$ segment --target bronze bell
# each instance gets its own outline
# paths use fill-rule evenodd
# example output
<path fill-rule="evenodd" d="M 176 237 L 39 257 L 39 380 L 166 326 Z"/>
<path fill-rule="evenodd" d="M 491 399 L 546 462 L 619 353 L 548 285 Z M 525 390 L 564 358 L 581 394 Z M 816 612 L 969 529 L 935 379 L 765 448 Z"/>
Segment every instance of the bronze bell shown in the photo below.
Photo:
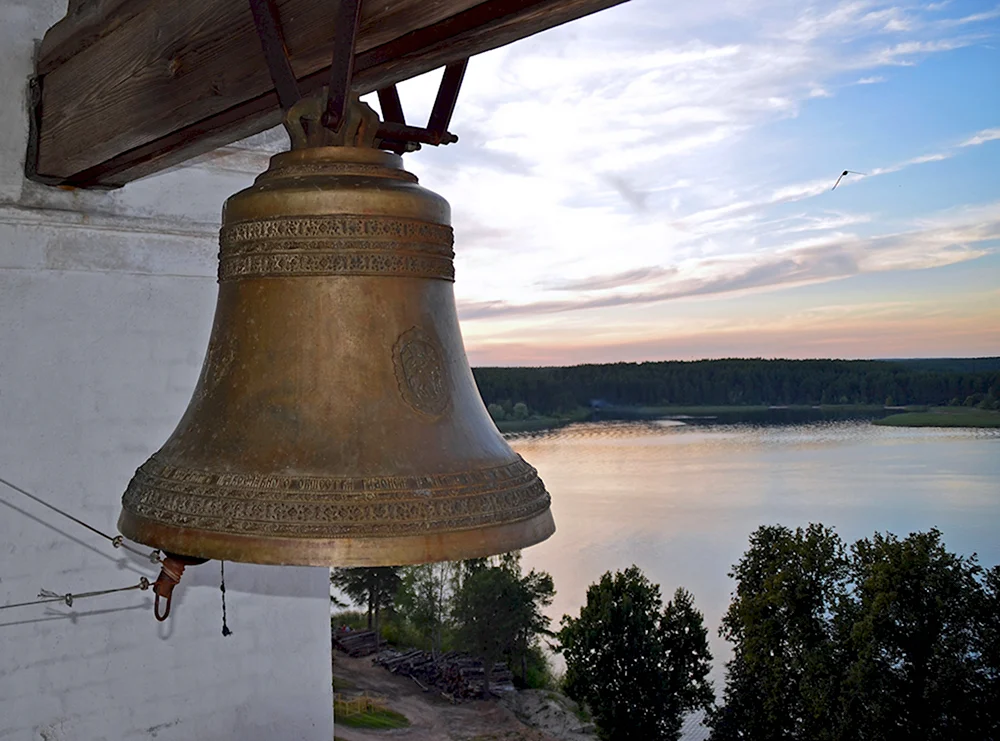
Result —
<path fill-rule="evenodd" d="M 453 239 L 448 202 L 417 184 L 417 178 L 402 168 L 402 157 L 371 147 L 370 120 L 355 119 L 346 146 L 311 140 L 307 122 L 292 131 L 294 150 L 276 155 L 253 186 L 230 197 L 224 207 L 220 239 L 218 303 L 207 354 L 189 407 L 168 442 L 137 470 L 124 495 L 119 529 L 128 538 L 176 555 L 257 563 L 336 566 L 388 565 L 479 557 L 533 545 L 555 532 L 547 493 L 536 472 L 501 437 L 482 403 L 465 354 L 454 301 Z"/>

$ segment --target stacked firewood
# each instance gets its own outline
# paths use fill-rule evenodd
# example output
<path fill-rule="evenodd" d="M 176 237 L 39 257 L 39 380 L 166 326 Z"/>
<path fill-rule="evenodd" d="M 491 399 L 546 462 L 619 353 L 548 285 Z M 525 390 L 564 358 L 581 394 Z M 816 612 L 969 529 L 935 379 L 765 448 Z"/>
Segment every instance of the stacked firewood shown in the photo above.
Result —
<path fill-rule="evenodd" d="M 379 642 L 374 631 L 368 630 L 338 630 L 334 631 L 333 636 L 334 646 L 352 657 L 362 657 L 377 653 L 379 649 Z"/>
<path fill-rule="evenodd" d="M 482 696 L 485 673 L 482 661 L 459 652 L 449 652 L 435 658 L 430 653 L 417 649 L 402 652 L 390 649 L 382 652 L 374 659 L 375 663 L 396 674 L 413 678 L 422 687 L 434 687 L 453 700 L 474 699 Z M 513 689 L 513 674 L 504 663 L 496 663 L 490 675 L 490 692 L 496 695 Z"/>

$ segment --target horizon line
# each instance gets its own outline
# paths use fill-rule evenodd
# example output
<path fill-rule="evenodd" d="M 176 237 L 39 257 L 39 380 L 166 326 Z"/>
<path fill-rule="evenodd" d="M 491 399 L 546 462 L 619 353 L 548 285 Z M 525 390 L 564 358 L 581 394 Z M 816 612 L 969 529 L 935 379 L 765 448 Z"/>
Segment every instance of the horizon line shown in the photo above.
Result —
<path fill-rule="evenodd" d="M 471 368 L 493 369 L 520 368 L 565 368 L 621 364 L 636 365 L 666 363 L 683 363 L 687 364 L 709 362 L 722 362 L 738 360 L 745 361 L 782 362 L 892 362 L 915 361 L 967 361 L 980 360 L 1000 362 L 1000 355 L 990 355 L 986 356 L 937 356 L 917 357 L 913 356 L 899 357 L 870 357 L 840 358 L 829 357 L 821 358 L 807 358 L 744 356 L 709 357 L 688 360 L 680 359 L 672 359 L 633 361 L 624 360 L 600 362 L 586 362 L 561 365 L 522 365 L 518 364 L 504 365 L 470 365 Z"/>

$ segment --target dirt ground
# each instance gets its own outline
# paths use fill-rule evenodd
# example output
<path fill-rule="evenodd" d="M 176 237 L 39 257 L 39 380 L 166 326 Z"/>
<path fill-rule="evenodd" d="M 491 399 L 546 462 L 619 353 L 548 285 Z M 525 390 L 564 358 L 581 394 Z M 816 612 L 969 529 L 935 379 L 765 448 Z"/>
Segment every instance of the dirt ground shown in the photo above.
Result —
<path fill-rule="evenodd" d="M 333 667 L 338 686 L 345 685 L 343 693 L 348 695 L 366 690 L 386 697 L 388 707 L 406 716 L 411 724 L 408 728 L 382 731 L 355 729 L 337 725 L 335 737 L 344 741 L 370 741 L 389 739 L 411 741 L 589 741 L 597 737 L 587 733 L 580 733 L 580 724 L 562 702 L 547 701 L 545 692 L 519 693 L 502 701 L 467 701 L 453 705 L 433 689 L 424 692 L 413 680 L 392 674 L 383 668 L 372 665 L 370 658 L 352 658 L 335 651 Z M 526 725 L 511 708 L 537 725 L 542 725 L 548 732 Z"/>

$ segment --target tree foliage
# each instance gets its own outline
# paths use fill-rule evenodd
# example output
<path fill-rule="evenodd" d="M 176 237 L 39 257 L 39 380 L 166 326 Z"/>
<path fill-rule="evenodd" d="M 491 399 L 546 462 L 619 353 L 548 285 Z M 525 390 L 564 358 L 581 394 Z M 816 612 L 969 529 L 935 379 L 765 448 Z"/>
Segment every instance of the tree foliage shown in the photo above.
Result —
<path fill-rule="evenodd" d="M 845 694 L 844 735 L 867 739 L 927 738 L 987 739 L 984 713 L 989 714 L 983 663 L 980 658 L 982 619 L 990 619 L 983 611 L 986 596 L 979 583 L 981 567 L 946 550 L 936 529 L 926 533 L 914 533 L 904 540 L 876 533 L 873 538 L 859 541 L 853 546 L 852 575 L 856 597 L 849 605 L 850 633 L 847 637 L 853 658 L 848 670 Z M 1000 697 L 993 696 L 992 702 L 1000 705 Z"/>
<path fill-rule="evenodd" d="M 426 642 L 424 647 L 436 655 L 441 653 L 443 649 L 445 631 L 449 623 L 452 597 L 458 572 L 458 565 L 451 562 L 439 562 L 406 567 L 402 568 L 402 580 L 396 599 L 396 606 L 401 615 L 410 622 Z"/>
<path fill-rule="evenodd" d="M 623 572 L 607 573 L 587 591 L 587 600 L 578 617 L 564 616 L 557 638 L 566 661 L 565 687 L 570 696 L 589 705 L 602 738 L 614 741 L 639 738 L 654 741 L 678 738 L 684 712 L 711 706 L 713 695 L 708 679 L 711 658 L 702 616 L 694 607 L 691 594 L 680 588 L 664 609 L 659 589 L 635 565 Z"/>
<path fill-rule="evenodd" d="M 983 582 L 983 592 L 984 600 L 982 610 L 983 620 L 980 647 L 984 679 L 984 694 L 987 699 L 1000 697 L 1000 565 L 996 565 L 984 573 Z M 984 724 L 988 731 L 988 737 L 992 739 L 1000 739 L 1000 713 L 994 709 L 984 720 Z"/>
<path fill-rule="evenodd" d="M 482 658 L 486 674 L 484 696 L 489 692 L 490 671 L 495 663 L 505 659 L 515 673 L 525 665 L 529 651 L 536 643 L 538 636 L 548 633 L 549 620 L 542 612 L 542 608 L 551 604 L 555 591 L 551 576 L 545 572 L 530 571 L 526 576 L 522 574 L 519 553 L 512 553 L 492 562 L 482 559 L 463 562 L 460 583 L 454 596 L 452 612 L 459 644 Z"/>
<path fill-rule="evenodd" d="M 825 738 L 830 727 L 829 686 L 834 683 L 833 666 L 837 661 L 830 610 L 844 595 L 847 564 L 844 546 L 833 531 L 818 524 L 794 531 L 780 526 L 763 526 L 750 536 L 750 547 L 729 576 L 737 581 L 735 596 L 721 623 L 720 634 L 734 644 L 733 658 L 728 662 L 723 707 L 715 713 L 715 738 Z"/>
<path fill-rule="evenodd" d="M 849 551 L 830 528 L 814 525 L 793 531 L 781 526 L 760 527 L 751 537 L 750 546 L 731 574 L 738 585 L 719 632 L 734 644 L 722 706 L 712 714 L 713 740 L 746 739 L 851 739 L 879 741 L 894 739 L 996 739 L 1000 705 L 996 702 L 1000 664 L 997 653 L 998 615 L 996 569 L 984 573 L 974 557 L 965 559 L 946 550 L 938 530 L 912 534 L 905 539 L 879 534 L 857 541 Z"/>
<path fill-rule="evenodd" d="M 367 620 L 368 628 L 380 633 L 380 619 L 382 610 L 392 607 L 401 582 L 400 567 L 391 566 L 387 567 L 371 567 L 337 568 L 331 570 L 331 583 L 345 593 L 355 604 L 367 608 Z"/>
<path fill-rule="evenodd" d="M 882 404 L 889 398 L 895 404 L 948 405 L 953 399 L 993 408 L 1000 398 L 1000 358 L 942 361 L 874 361 L 741 359 L 600 364 L 566 367 L 510 368 L 477 368 L 473 371 L 481 394 L 495 420 L 515 418 L 518 402 L 537 414 L 558 414 L 589 406 L 595 401 L 622 406 L 667 405 L 701 405 Z"/>

